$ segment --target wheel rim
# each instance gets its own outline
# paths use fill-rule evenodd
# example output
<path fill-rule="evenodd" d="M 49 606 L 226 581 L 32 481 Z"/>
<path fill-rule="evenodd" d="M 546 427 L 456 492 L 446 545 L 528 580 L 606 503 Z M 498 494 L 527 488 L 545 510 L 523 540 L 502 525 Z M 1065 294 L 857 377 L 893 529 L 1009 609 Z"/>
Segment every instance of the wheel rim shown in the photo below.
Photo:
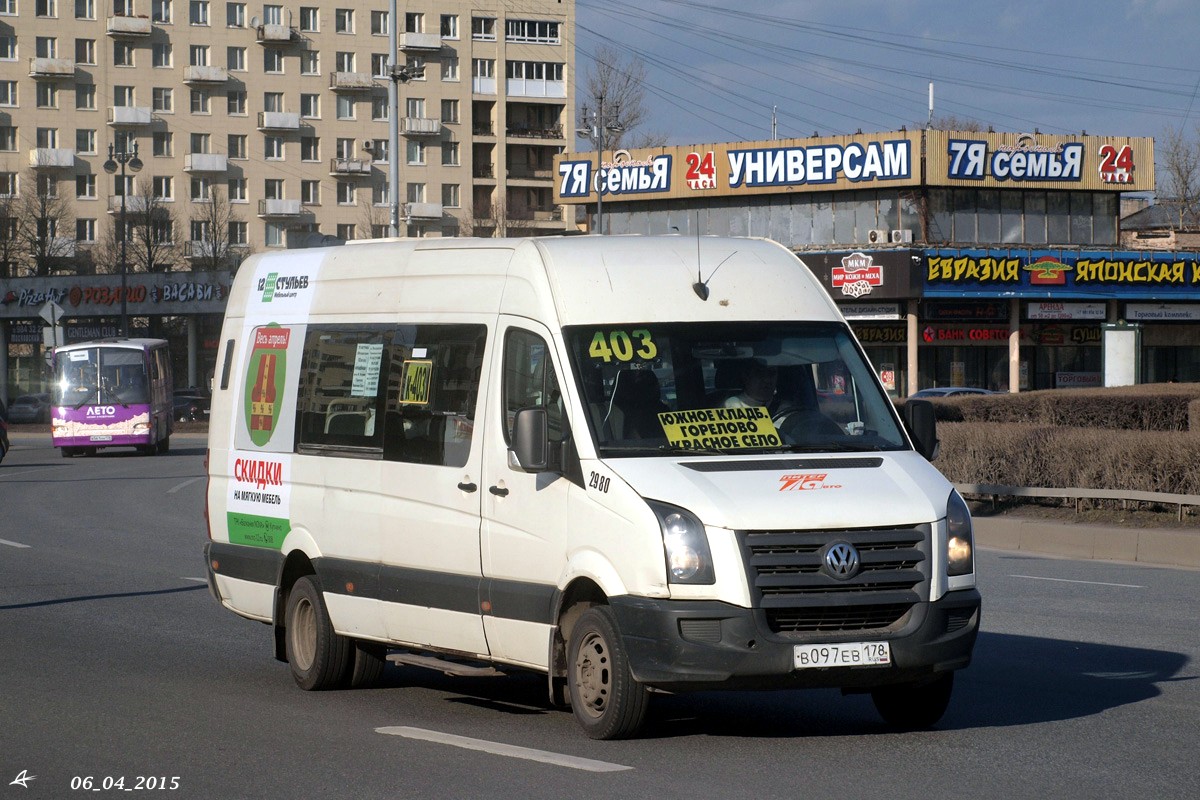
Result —
<path fill-rule="evenodd" d="M 315 658 L 316 646 L 316 635 L 315 612 L 312 605 L 307 598 L 300 598 L 294 608 L 292 620 L 289 630 L 292 643 L 292 657 L 296 668 L 301 671 L 307 671 L 312 665 Z"/>
<path fill-rule="evenodd" d="M 596 632 L 590 632 L 584 638 L 577 652 L 574 667 L 575 682 L 584 713 L 593 718 L 599 718 L 606 712 L 612 688 L 612 675 L 610 651 L 603 636 Z"/>

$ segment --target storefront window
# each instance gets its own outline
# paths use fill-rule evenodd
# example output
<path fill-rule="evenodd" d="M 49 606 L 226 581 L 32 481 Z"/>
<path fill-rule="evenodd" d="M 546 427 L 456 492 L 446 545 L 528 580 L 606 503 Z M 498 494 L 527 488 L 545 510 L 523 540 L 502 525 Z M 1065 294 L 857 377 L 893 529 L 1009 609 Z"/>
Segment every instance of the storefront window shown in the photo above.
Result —
<path fill-rule="evenodd" d="M 834 226 L 832 196 L 826 192 L 815 196 L 812 201 L 813 223 L 812 240 L 814 244 L 818 244 L 834 242 Z"/>
<path fill-rule="evenodd" d="M 976 232 L 976 213 L 975 202 L 976 194 L 974 190 L 966 189 L 955 189 L 953 196 L 953 224 L 952 241 L 968 243 L 979 241 Z"/>
<path fill-rule="evenodd" d="M 1047 197 L 1047 244 L 1065 244 L 1070 242 L 1069 229 L 1069 194 L 1061 192 L 1048 192 Z"/>
<path fill-rule="evenodd" d="M 1045 244 L 1047 240 L 1047 219 L 1046 196 L 1045 192 L 1024 192 L 1024 242 L 1031 244 Z"/>
<path fill-rule="evenodd" d="M 1118 196 L 1114 194 L 1094 194 L 1093 199 L 1093 243 L 1100 245 L 1115 245 L 1117 241 L 1116 225 Z"/>
<path fill-rule="evenodd" d="M 1023 193 L 1013 192 L 1005 192 L 1000 194 L 1000 242 L 1010 244 L 1024 242 L 1022 219 L 1022 211 Z M 1042 224 L 1044 232 L 1044 214 Z"/>
<path fill-rule="evenodd" d="M 978 192 L 977 235 L 977 241 L 984 243 L 996 243 L 1001 241 L 1000 230 L 1000 192 L 996 190 L 982 190 Z"/>
<path fill-rule="evenodd" d="M 1071 220 L 1070 243 L 1079 245 L 1092 244 L 1092 195 L 1084 192 L 1070 192 Z"/>
<path fill-rule="evenodd" d="M 930 242 L 934 243 L 951 241 L 953 232 L 953 220 L 950 203 L 950 191 L 931 191 L 929 196 L 930 200 L 930 229 L 927 235 Z"/>

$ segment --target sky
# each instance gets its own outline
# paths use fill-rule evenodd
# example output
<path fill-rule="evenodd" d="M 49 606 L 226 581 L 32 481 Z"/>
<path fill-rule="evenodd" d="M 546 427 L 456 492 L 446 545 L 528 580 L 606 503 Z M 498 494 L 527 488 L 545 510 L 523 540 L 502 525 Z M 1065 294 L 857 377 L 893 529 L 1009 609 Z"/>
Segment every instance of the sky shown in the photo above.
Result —
<path fill-rule="evenodd" d="M 635 3 L 577 0 L 576 65 L 578 97 L 598 48 L 614 49 L 622 59 L 638 58 L 645 65 L 647 119 L 640 130 L 673 145 L 772 139 L 772 115 L 779 139 L 921 127 L 929 118 L 929 82 L 933 82 L 934 119 L 953 117 L 999 131 L 1159 137 L 1171 127 L 1196 140 L 1200 123 L 1200 3 L 1195 0 L 994 0 L 639 0 Z"/>

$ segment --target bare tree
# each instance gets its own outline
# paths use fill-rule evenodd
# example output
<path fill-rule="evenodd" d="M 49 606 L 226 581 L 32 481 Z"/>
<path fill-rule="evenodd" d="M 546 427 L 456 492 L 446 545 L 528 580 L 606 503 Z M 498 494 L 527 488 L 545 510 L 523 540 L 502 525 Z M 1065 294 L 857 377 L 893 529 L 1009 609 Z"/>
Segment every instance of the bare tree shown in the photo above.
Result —
<path fill-rule="evenodd" d="M 21 251 L 21 242 L 18 234 L 19 228 L 19 218 L 17 198 L 10 194 L 0 194 L 0 277 L 15 277 L 17 270 L 17 264 Z"/>
<path fill-rule="evenodd" d="M 510 207 L 504 199 L 490 199 L 486 201 L 477 201 L 471 205 L 469 214 L 459 216 L 459 230 L 462 235 L 486 238 L 494 238 L 531 235 L 533 228 L 532 214 L 525 209 L 514 206 Z"/>
<path fill-rule="evenodd" d="M 209 202 L 196 204 L 197 216 L 193 217 L 189 239 L 198 234 L 202 238 L 188 242 L 189 252 L 195 269 L 209 271 L 235 268 L 248 254 L 245 248 L 234 247 L 231 235 L 231 223 L 241 222 L 227 198 L 218 186 L 210 189 Z"/>
<path fill-rule="evenodd" d="M 590 69 L 586 77 L 584 93 L 580 99 L 588 112 L 587 116 L 580 110 L 577 116 L 580 128 L 591 125 L 590 115 L 599 113 L 602 104 L 607 127 L 604 135 L 606 151 L 627 147 L 640 148 L 666 145 L 667 137 L 663 134 L 638 130 L 647 121 L 648 113 L 645 98 L 646 66 L 636 55 L 624 60 L 614 48 L 603 45 L 596 48 Z"/>
<path fill-rule="evenodd" d="M 1200 222 L 1200 143 L 1186 136 L 1182 128 L 1177 129 L 1168 127 L 1161 135 L 1156 147 L 1156 163 L 1161 176 L 1162 194 L 1158 202 L 1172 207 L 1172 212 L 1177 220 L 1178 229 L 1195 228 Z"/>
<path fill-rule="evenodd" d="M 369 192 L 360 190 L 359 195 L 360 224 L 356 229 L 356 237 L 362 239 L 372 239 L 386 237 L 390 219 L 390 208 L 375 204 Z M 382 237 L 376 234 L 381 228 L 383 232 Z"/>
<path fill-rule="evenodd" d="M 128 230 L 128 257 L 131 271 L 154 272 L 170 271 L 171 266 L 181 259 L 181 238 L 178 221 L 175 217 L 170 205 L 163 198 L 155 196 L 147 179 L 143 179 L 140 183 L 137 202 L 130 203 L 132 210 L 127 206 Z"/>
<path fill-rule="evenodd" d="M 984 130 L 982 125 L 979 121 L 970 119 L 965 119 L 952 115 L 944 115 L 942 116 L 934 117 L 929 126 L 934 130 L 980 132 Z M 920 123 L 915 126 L 919 128 L 924 127 L 924 123 Z"/>
<path fill-rule="evenodd" d="M 41 276 L 49 275 L 53 269 L 74 258 L 75 254 L 74 231 L 66 231 L 72 222 L 70 200 L 58 194 L 56 180 L 51 176 L 31 172 L 23 183 L 17 201 L 17 236 L 27 256 L 34 275 Z"/>

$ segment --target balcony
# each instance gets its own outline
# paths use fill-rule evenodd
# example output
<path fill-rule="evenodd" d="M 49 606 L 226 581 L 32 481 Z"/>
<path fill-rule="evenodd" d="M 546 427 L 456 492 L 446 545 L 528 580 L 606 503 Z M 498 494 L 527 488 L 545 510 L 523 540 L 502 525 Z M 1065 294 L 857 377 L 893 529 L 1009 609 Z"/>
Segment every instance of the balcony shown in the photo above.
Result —
<path fill-rule="evenodd" d="M 561 140 L 564 138 L 562 126 L 556 126 L 543 128 L 513 125 L 507 128 L 507 138 L 518 139 Z"/>
<path fill-rule="evenodd" d="M 36 57 L 30 59 L 30 77 L 37 78 L 65 79 L 74 77 L 75 69 L 75 61 L 71 59 Z"/>
<path fill-rule="evenodd" d="M 425 220 L 434 219 L 439 219 L 442 217 L 443 207 L 441 203 L 416 202 L 410 202 L 405 205 L 406 214 L 409 219 Z"/>
<path fill-rule="evenodd" d="M 224 154 L 198 153 L 185 154 L 184 171 L 190 173 L 225 173 L 228 168 L 228 156 Z"/>
<path fill-rule="evenodd" d="M 258 112 L 258 130 L 300 130 L 300 113 L 284 112 Z"/>
<path fill-rule="evenodd" d="M 260 199 L 258 207 L 258 217 L 292 217 L 299 216 L 301 212 L 301 201 L 285 199 Z"/>
<path fill-rule="evenodd" d="M 107 20 L 107 32 L 109 36 L 118 37 L 146 37 L 152 33 L 152 26 L 150 18 L 145 16 L 109 16 Z"/>
<path fill-rule="evenodd" d="M 495 172 L 494 165 L 490 164 L 475 164 L 471 173 L 473 178 L 480 179 L 495 180 Z"/>
<path fill-rule="evenodd" d="M 191 65 L 184 68 L 184 84 L 221 84 L 228 81 L 228 71 L 225 67 Z"/>
<path fill-rule="evenodd" d="M 256 41 L 261 44 L 268 45 L 284 45 L 300 39 L 298 32 L 290 26 L 279 24 L 263 24 L 256 27 Z"/>
<path fill-rule="evenodd" d="M 335 91 L 363 91 L 370 90 L 376 87 L 375 77 L 368 73 L 352 72 L 333 72 L 330 76 L 330 88 Z"/>
<path fill-rule="evenodd" d="M 495 131 L 493 126 L 490 122 L 486 123 L 480 123 L 478 122 L 473 124 L 472 129 L 472 135 L 478 137 L 495 137 Z"/>
<path fill-rule="evenodd" d="M 539 79 L 509 78 L 506 82 L 506 94 L 510 99 L 521 97 L 563 99 L 567 97 L 565 81 Z"/>
<path fill-rule="evenodd" d="M 75 152 L 73 148 L 36 148 L 29 151 L 30 165 L 33 169 L 45 168 L 70 168 L 74 166 Z"/>
<path fill-rule="evenodd" d="M 134 195 L 125 196 L 125 206 L 127 214 L 145 213 L 150 204 L 150 199 L 144 196 Z M 108 209 L 109 213 L 120 214 L 122 205 L 122 195 L 113 195 L 108 198 Z"/>
<path fill-rule="evenodd" d="M 108 108 L 108 124 L 112 126 L 147 126 L 153 123 L 151 107 L 117 106 Z"/>
<path fill-rule="evenodd" d="M 365 176 L 371 174 L 372 164 L 370 159 L 352 158 L 335 158 L 330 160 L 330 176 Z"/>
<path fill-rule="evenodd" d="M 401 32 L 398 36 L 398 45 L 400 50 L 404 52 L 428 52 L 441 50 L 442 45 L 439 33 L 425 33 Z"/>
<path fill-rule="evenodd" d="M 440 134 L 441 128 L 441 120 L 436 118 L 410 117 L 405 117 L 400 120 L 401 124 L 400 129 L 401 133 L 408 136 L 435 136 Z"/>
<path fill-rule="evenodd" d="M 527 164 L 516 164 L 508 167 L 507 172 L 507 177 L 511 180 L 532 180 L 543 181 L 552 179 L 555 176 L 552 168 L 543 168 L 531 166 Z"/>

